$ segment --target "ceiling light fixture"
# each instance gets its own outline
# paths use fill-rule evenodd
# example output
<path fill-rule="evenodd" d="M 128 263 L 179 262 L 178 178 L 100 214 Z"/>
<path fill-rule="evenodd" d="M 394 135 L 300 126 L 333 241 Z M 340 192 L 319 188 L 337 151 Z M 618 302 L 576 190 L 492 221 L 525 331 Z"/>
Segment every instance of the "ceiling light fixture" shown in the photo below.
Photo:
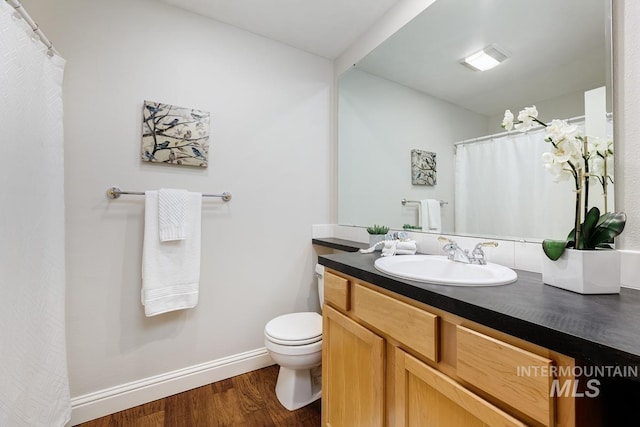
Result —
<path fill-rule="evenodd" d="M 485 71 L 495 67 L 507 58 L 507 54 L 496 46 L 493 44 L 477 52 L 464 58 L 461 62 L 464 65 L 476 71 Z"/>

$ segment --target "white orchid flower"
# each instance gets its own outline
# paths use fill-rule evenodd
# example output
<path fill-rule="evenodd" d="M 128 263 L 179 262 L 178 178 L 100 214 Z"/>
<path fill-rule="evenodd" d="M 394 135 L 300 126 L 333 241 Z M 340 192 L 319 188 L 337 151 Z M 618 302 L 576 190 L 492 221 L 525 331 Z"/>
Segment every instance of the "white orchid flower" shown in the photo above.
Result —
<path fill-rule="evenodd" d="M 596 153 L 604 157 L 612 155 L 613 151 L 613 142 L 609 139 L 605 139 L 594 137 L 588 137 L 588 147 L 589 153 L 594 154 Z"/>
<path fill-rule="evenodd" d="M 567 180 L 571 178 L 572 176 L 570 169 L 567 169 L 566 162 L 562 161 L 558 161 L 562 159 L 560 159 L 551 152 L 546 152 L 542 154 L 542 158 L 545 170 L 551 174 L 554 182 L 558 182 Z"/>
<path fill-rule="evenodd" d="M 565 140 L 575 140 L 579 135 L 577 126 L 573 125 L 570 125 L 564 120 L 553 119 L 551 123 L 546 129 L 547 133 L 547 137 L 552 141 L 557 144 Z"/>
<path fill-rule="evenodd" d="M 513 114 L 509 109 L 505 110 L 504 117 L 502 122 L 501 127 L 508 131 L 512 130 L 514 125 L 514 116 Z"/>
<path fill-rule="evenodd" d="M 520 122 L 515 124 L 515 129 L 522 132 L 526 132 L 534 126 L 536 122 L 534 119 L 537 119 L 538 112 L 535 106 L 530 106 L 532 107 L 527 107 L 519 112 L 517 120 Z"/>

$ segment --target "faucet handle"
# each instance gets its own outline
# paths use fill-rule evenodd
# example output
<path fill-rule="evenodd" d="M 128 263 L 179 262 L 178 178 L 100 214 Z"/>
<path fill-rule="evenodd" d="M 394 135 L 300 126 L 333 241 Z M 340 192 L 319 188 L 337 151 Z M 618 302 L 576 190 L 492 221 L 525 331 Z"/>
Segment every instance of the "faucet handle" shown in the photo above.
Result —
<path fill-rule="evenodd" d="M 497 247 L 498 243 L 494 241 L 489 241 L 487 242 L 481 242 L 476 245 L 473 250 L 471 255 L 472 259 L 472 263 L 483 265 L 486 264 L 484 251 L 481 249 L 484 247 Z"/>
<path fill-rule="evenodd" d="M 489 241 L 485 242 L 481 242 L 476 245 L 474 250 L 477 249 L 484 247 L 496 247 L 498 246 L 498 242 L 492 241 Z"/>

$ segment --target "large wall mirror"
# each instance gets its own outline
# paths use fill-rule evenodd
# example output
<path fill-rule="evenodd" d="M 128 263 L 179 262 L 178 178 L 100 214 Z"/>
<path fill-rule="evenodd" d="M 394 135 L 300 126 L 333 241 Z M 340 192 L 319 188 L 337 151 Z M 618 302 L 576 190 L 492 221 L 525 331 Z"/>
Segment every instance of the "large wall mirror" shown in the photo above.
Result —
<path fill-rule="evenodd" d="M 536 241 L 545 238 L 564 238 L 572 226 L 575 199 L 571 182 L 555 182 L 543 166 L 542 153 L 549 150 L 544 141 L 545 130 L 505 133 L 500 127 L 506 108 L 517 114 L 523 107 L 536 105 L 540 120 L 569 119 L 584 131 L 586 125 L 594 141 L 613 140 L 611 85 L 611 0 L 541 0 L 534 2 L 519 0 L 438 0 L 360 61 L 339 78 L 338 222 L 342 225 L 366 226 L 379 223 L 395 228 L 422 227 L 422 231 Z M 487 71 L 475 71 L 461 64 L 462 58 L 491 45 L 507 57 L 496 67 Z M 604 210 L 604 189 L 595 175 L 590 186 L 590 201 Z M 424 209 L 434 209 L 434 201 L 438 202 L 440 219 L 427 224 Z M 613 210 L 613 179 L 607 179 L 607 210 Z M 607 158 L 608 175 L 613 176 L 612 158 Z"/>

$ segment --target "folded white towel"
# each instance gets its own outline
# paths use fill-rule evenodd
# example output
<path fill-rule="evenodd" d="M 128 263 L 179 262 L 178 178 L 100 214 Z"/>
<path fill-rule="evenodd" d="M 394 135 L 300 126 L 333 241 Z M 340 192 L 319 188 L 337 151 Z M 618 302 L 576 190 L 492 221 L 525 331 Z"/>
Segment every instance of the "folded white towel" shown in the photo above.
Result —
<path fill-rule="evenodd" d="M 397 249 L 395 255 L 412 255 L 416 253 L 416 251 L 414 250 L 407 250 Z"/>
<path fill-rule="evenodd" d="M 395 247 L 399 250 L 407 250 L 411 251 L 411 250 L 415 252 L 417 250 L 417 246 L 415 240 L 409 240 L 407 241 L 399 241 Z"/>
<path fill-rule="evenodd" d="M 186 239 L 164 242 L 160 241 L 158 230 L 158 191 L 147 191 L 145 203 L 145 219 L 142 268 L 142 288 L 141 297 L 146 316 L 151 316 L 171 311 L 197 306 L 198 298 L 200 271 L 201 225 L 201 203 L 202 197 L 200 193 L 188 193 L 185 214 L 185 229 Z"/>
<path fill-rule="evenodd" d="M 158 206 L 159 228 L 160 242 L 179 240 L 183 240 L 186 238 L 185 213 L 187 202 L 187 197 L 188 193 L 186 190 L 166 189 L 160 189 L 158 192 Z"/>
<path fill-rule="evenodd" d="M 381 256 L 407 255 L 411 255 L 415 254 L 417 249 L 415 240 L 400 241 L 402 240 L 391 240 L 389 241 L 385 241 Z"/>
<path fill-rule="evenodd" d="M 385 257 L 388 256 L 394 256 L 396 253 L 396 241 L 386 241 L 384 246 L 381 251 L 381 256 Z"/>
<path fill-rule="evenodd" d="M 430 231 L 441 232 L 441 222 L 440 201 L 433 199 L 425 199 L 421 201 L 421 226 L 423 231 Z"/>

